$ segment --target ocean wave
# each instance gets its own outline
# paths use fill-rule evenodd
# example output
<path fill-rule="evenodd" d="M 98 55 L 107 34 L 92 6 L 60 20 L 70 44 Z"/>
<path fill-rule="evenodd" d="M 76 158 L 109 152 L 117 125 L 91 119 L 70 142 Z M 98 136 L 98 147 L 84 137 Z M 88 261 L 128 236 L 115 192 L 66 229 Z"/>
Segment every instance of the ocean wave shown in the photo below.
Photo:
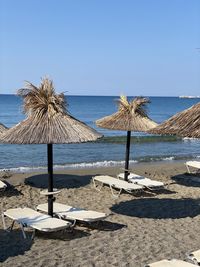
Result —
<path fill-rule="evenodd" d="M 184 137 L 183 140 L 184 141 L 189 141 L 196 142 L 200 142 L 200 140 L 197 138 L 188 137 Z"/>
<path fill-rule="evenodd" d="M 106 161 L 90 162 L 75 163 L 67 164 L 58 164 L 54 165 L 54 170 L 77 169 L 87 169 L 106 167 L 123 167 L 124 165 L 124 161 L 114 161 L 110 160 L 108 161 L 104 160 Z M 164 157 L 160 156 L 156 156 L 154 157 L 146 157 L 140 158 L 136 160 L 130 160 L 129 163 L 131 165 L 138 163 L 159 162 L 166 161 L 185 160 L 189 158 L 185 156 L 168 156 Z M 27 166 L 25 167 L 18 167 L 6 169 L 0 169 L 0 172 L 7 171 L 15 173 L 20 173 L 41 172 L 47 172 L 47 167 L 43 166 L 33 167 Z M 199 158 L 200 156 L 195 156 L 192 158 Z"/>

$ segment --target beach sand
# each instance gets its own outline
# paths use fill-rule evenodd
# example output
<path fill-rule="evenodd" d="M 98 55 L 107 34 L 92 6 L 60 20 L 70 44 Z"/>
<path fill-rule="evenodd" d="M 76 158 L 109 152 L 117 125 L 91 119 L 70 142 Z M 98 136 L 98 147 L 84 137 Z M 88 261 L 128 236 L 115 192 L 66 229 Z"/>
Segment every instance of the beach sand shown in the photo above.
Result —
<path fill-rule="evenodd" d="M 103 187 L 100 192 L 95 190 L 91 181 L 92 175 L 105 174 L 115 175 L 122 171 L 118 168 L 110 168 L 71 170 L 55 171 L 54 179 L 56 188 L 61 189 L 61 193 L 57 195 L 56 201 L 78 207 L 109 213 L 110 215 L 104 223 L 89 227 L 81 225 L 77 225 L 72 233 L 55 233 L 47 234 L 37 233 L 34 241 L 23 239 L 19 226 L 15 226 L 13 232 L 8 233 L 3 230 L 2 220 L 0 223 L 0 266 L 82 266 L 86 267 L 115 266 L 130 266 L 137 267 L 166 258 L 174 258 L 185 259 L 188 252 L 200 249 L 200 183 L 194 182 L 191 175 L 185 175 L 186 169 L 183 162 L 168 163 L 140 164 L 135 164 L 134 172 L 168 184 L 165 189 L 156 193 L 148 192 L 133 195 L 124 193 L 117 199 L 113 198 L 108 187 Z M 22 206 L 36 207 L 40 203 L 46 202 L 46 198 L 40 194 L 41 188 L 47 188 L 47 175 L 38 173 L 15 174 L 3 180 L 15 186 L 0 194 L 0 199 L 4 209 Z M 27 229 L 28 237 L 31 237 L 31 230 Z"/>

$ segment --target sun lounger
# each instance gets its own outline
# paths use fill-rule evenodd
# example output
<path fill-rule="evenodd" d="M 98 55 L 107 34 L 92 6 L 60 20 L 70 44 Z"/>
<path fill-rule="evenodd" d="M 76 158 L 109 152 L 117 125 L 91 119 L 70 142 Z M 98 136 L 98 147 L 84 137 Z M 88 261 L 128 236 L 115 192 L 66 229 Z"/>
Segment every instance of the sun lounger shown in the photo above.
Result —
<path fill-rule="evenodd" d="M 89 223 L 101 221 L 108 217 L 108 214 L 103 213 L 90 210 L 80 209 L 82 208 L 77 208 L 63 204 L 55 202 L 54 202 L 53 206 L 54 214 L 60 218 L 61 219 L 69 220 L 74 222 L 75 225 L 76 221 Z M 41 204 L 37 206 L 37 210 L 42 211 L 47 213 L 48 209 L 48 205 L 46 202 L 45 204 Z"/>
<path fill-rule="evenodd" d="M 191 171 L 189 167 L 191 167 L 195 168 L 199 170 L 200 168 L 200 161 L 187 161 L 185 164 L 187 169 L 190 174 L 191 172 Z"/>
<path fill-rule="evenodd" d="M 0 190 L 5 190 L 7 186 L 4 182 L 0 181 Z"/>
<path fill-rule="evenodd" d="M 28 208 L 16 208 L 12 209 L 9 209 L 6 211 L 2 213 L 3 225 L 5 230 L 12 230 L 13 227 L 15 222 L 16 222 L 20 225 L 23 235 L 24 238 L 26 238 L 26 233 L 25 235 L 24 227 L 29 227 L 33 229 L 33 233 L 32 238 L 33 238 L 35 234 L 35 230 L 38 230 L 44 232 L 52 232 L 56 231 L 63 230 L 70 227 L 72 224 L 69 222 L 61 220 L 56 218 L 52 218 L 51 216 L 47 215 L 45 215 L 32 209 Z M 5 217 L 9 217 L 13 221 L 10 228 L 7 228 L 5 222 Z"/>
<path fill-rule="evenodd" d="M 164 183 L 160 182 L 161 181 L 152 180 L 149 178 L 147 178 L 143 176 L 138 175 L 133 173 L 129 173 L 128 177 L 128 181 L 132 183 L 137 184 L 143 186 L 152 190 L 153 189 L 159 189 L 164 187 Z M 119 175 L 118 173 L 118 178 L 123 179 L 124 179 L 124 173 L 120 173 Z"/>
<path fill-rule="evenodd" d="M 196 265 L 180 260 L 174 259 L 170 259 L 172 260 L 163 260 L 150 264 L 144 266 L 146 267 L 195 267 Z"/>
<path fill-rule="evenodd" d="M 196 265 L 200 265 L 200 250 L 196 250 L 198 251 L 191 252 L 188 256 L 189 259 L 193 261 Z"/>
<path fill-rule="evenodd" d="M 104 175 L 100 176 L 97 176 L 93 177 L 93 183 L 96 190 L 100 191 L 103 185 L 107 185 L 110 187 L 112 195 L 115 197 L 117 197 L 121 194 L 122 190 L 123 190 L 129 193 L 133 193 L 135 191 L 142 190 L 143 188 L 143 186 L 134 184 L 129 182 L 118 179 L 110 176 Z M 119 190 L 118 194 L 115 194 L 113 190 L 114 188 Z M 95 183 L 98 182 L 101 184 L 100 187 Z"/>

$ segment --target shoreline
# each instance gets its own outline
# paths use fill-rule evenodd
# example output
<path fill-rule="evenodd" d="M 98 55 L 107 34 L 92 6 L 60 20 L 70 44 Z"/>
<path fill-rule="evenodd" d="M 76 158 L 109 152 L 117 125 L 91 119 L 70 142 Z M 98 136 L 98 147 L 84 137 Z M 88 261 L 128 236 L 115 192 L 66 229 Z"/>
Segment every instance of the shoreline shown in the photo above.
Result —
<path fill-rule="evenodd" d="M 103 165 L 104 161 L 103 162 L 99 162 L 77 163 L 73 163 L 66 165 L 62 165 L 54 164 L 54 171 L 74 171 L 98 169 L 115 169 L 113 168 L 119 169 L 123 169 L 124 165 L 124 161 L 106 161 L 105 165 L 110 163 L 111 164 L 107 166 Z M 167 159 L 152 161 L 138 161 L 130 160 L 129 167 L 130 165 L 130 169 L 133 169 L 138 166 L 158 165 L 167 164 L 178 164 L 183 163 L 183 164 L 188 160 L 199 160 L 195 158 L 181 159 L 171 159 L 165 158 Z M 24 167 L 17 167 L 0 169 L 0 175 L 5 172 L 9 172 L 13 174 L 22 173 L 39 173 L 46 172 L 47 170 L 47 166 L 43 166 L 33 167 L 28 166 Z M 70 166 L 73 165 L 75 166 Z"/>
<path fill-rule="evenodd" d="M 166 178 L 164 179 L 169 179 L 171 174 L 176 175 L 180 173 L 184 173 L 188 172 L 184 164 L 186 161 L 181 160 L 179 161 L 170 161 L 148 162 L 149 163 L 143 162 L 137 163 L 130 166 L 130 170 L 137 174 L 145 176 L 152 179 L 157 176 L 159 172 Z M 66 177 L 71 175 L 76 176 L 83 176 L 106 175 L 110 175 L 116 177 L 118 173 L 124 172 L 121 166 L 108 167 L 102 167 L 86 168 L 66 169 L 54 170 L 54 176 L 59 175 L 66 175 Z M 1 174 L 0 179 L 14 186 L 16 185 L 20 185 L 24 184 L 26 178 L 43 175 L 47 177 L 47 170 L 41 170 L 43 171 L 20 172 L 5 171 L 5 173 L 0 173 Z M 5 174 L 5 177 L 1 177 L 4 175 Z M 164 170 L 162 173 L 162 168 Z"/>

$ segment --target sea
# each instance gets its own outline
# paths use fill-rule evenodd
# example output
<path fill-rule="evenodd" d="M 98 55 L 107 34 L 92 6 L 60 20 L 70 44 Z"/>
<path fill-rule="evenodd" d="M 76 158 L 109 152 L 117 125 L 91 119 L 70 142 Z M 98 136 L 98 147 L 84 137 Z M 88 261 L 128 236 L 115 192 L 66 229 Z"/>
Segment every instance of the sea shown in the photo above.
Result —
<path fill-rule="evenodd" d="M 113 113 L 117 111 L 117 96 L 75 96 L 67 95 L 66 98 L 69 113 L 78 119 L 84 122 L 104 135 L 103 139 L 98 141 L 78 144 L 56 144 L 53 146 L 54 152 L 54 169 L 64 169 L 87 168 L 124 166 L 126 133 L 125 131 L 116 131 L 99 128 L 94 124 L 96 120 Z M 173 161 L 179 160 L 196 159 L 200 158 L 200 140 L 196 139 L 180 138 L 165 136 L 166 137 L 137 132 L 132 132 L 132 137 L 130 155 L 130 164 L 131 166 L 140 162 Z M 22 172 L 41 171 L 46 170 L 47 162 L 47 145 L 28 145 L 0 144 L 0 171 L 5 170 L 10 170 L 16 172 Z M 147 105 L 148 116 L 159 124 L 176 113 L 181 111 L 199 102 L 199 99 L 195 98 L 163 97 L 149 97 L 151 103 Z M 23 120 L 26 116 L 23 111 L 21 98 L 15 95 L 4 95 L 0 94 L 0 122 L 9 127 L 11 127 Z M 133 98 L 129 96 L 129 100 Z"/>

